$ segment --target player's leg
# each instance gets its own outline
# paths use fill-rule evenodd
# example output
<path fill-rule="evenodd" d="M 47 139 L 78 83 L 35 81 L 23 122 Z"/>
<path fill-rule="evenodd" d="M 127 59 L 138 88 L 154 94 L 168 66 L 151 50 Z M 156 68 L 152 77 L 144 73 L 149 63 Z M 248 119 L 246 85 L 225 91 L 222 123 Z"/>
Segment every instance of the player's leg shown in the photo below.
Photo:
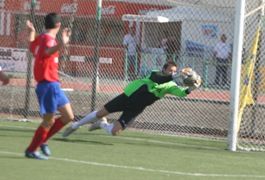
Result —
<path fill-rule="evenodd" d="M 79 127 L 89 123 L 92 123 L 97 121 L 103 117 L 108 115 L 109 113 L 105 108 L 104 106 L 103 108 L 102 108 L 98 111 L 94 111 L 90 113 L 80 120 L 76 122 L 75 122 L 64 131 L 62 135 L 63 137 L 67 137 L 68 136 L 77 130 Z"/>
<path fill-rule="evenodd" d="M 61 117 L 56 119 L 54 124 L 50 130 L 46 139 L 46 141 L 55 134 L 63 128 L 63 127 L 74 119 L 74 115 L 72 111 L 72 109 L 70 103 L 69 103 L 64 106 L 58 109 L 59 113 L 60 111 Z"/>
<path fill-rule="evenodd" d="M 51 118 L 50 115 L 46 115 L 44 116 L 45 122 L 50 122 L 50 123 L 46 125 L 50 127 L 49 128 L 46 138 L 45 138 L 40 146 L 40 149 L 43 154 L 47 156 L 50 156 L 51 154 L 51 152 L 48 146 L 47 141 L 54 133 L 50 133 L 53 132 L 54 132 L 54 127 L 58 127 L 60 125 L 60 121 L 58 120 L 61 118 L 56 118 L 54 114 L 53 113 Z"/>
<path fill-rule="evenodd" d="M 109 112 L 116 112 L 121 111 L 123 112 L 119 119 L 113 123 L 109 123 L 103 118 L 102 117 L 101 121 L 96 122 L 91 126 L 90 131 L 101 128 L 105 130 L 108 134 L 115 135 L 117 135 L 127 127 L 140 113 L 142 113 L 146 106 L 138 103 L 142 103 L 142 99 L 137 96 L 133 96 L 129 97 L 124 94 L 121 94 L 121 95 L 117 97 L 113 100 L 106 104 L 105 107 Z"/>
<path fill-rule="evenodd" d="M 124 127 L 123 129 L 123 127 L 119 121 L 116 121 L 112 123 L 108 123 L 107 121 L 103 120 L 98 124 L 98 127 L 104 129 L 107 133 L 112 135 L 116 135 L 121 134 L 119 133 L 125 129 Z M 95 127 L 94 130 L 96 129 Z"/>
<path fill-rule="evenodd" d="M 103 117 L 108 115 L 109 114 L 108 110 L 104 107 L 103 106 L 100 110 L 96 111 L 94 111 L 85 116 L 84 118 L 77 122 L 73 123 L 73 127 L 72 125 L 73 128 L 77 128 L 85 124 L 92 123 L 102 118 Z"/>
<path fill-rule="evenodd" d="M 106 116 L 110 113 L 120 111 L 122 111 L 125 106 L 125 102 L 126 102 L 128 97 L 124 94 L 121 94 L 110 101 L 106 104 L 98 111 L 91 112 L 82 119 L 76 122 L 75 122 L 65 130 L 62 136 L 65 137 L 69 136 L 71 134 L 75 131 L 81 126 L 88 123 L 95 123 L 92 125 L 92 129 L 98 129 L 101 120 L 105 120 L 104 116 Z M 91 130 L 91 126 L 90 129 L 88 130 Z"/>
<path fill-rule="evenodd" d="M 142 108 L 140 109 L 132 109 L 124 111 L 118 120 L 113 123 L 109 123 L 105 120 L 99 121 L 101 122 L 97 125 L 101 128 L 104 129 L 107 133 L 116 136 L 114 135 L 119 135 L 122 131 L 126 129 L 129 124 L 133 122 L 136 117 L 141 113 L 143 112 L 144 108 L 142 110 Z"/>
<path fill-rule="evenodd" d="M 25 156 L 29 158 L 40 159 L 45 159 L 44 157 L 40 156 L 40 154 L 36 151 L 39 147 L 45 140 L 52 125 L 54 121 L 54 113 L 56 109 L 56 107 L 54 103 L 53 89 L 49 82 L 43 82 L 38 84 L 36 88 L 36 96 L 37 94 L 40 109 L 40 113 L 42 116 L 43 120 L 40 125 L 35 132 L 35 133 L 30 144 L 27 148 L 25 152 Z"/>
<path fill-rule="evenodd" d="M 222 66 L 219 65 L 217 61 L 216 69 L 215 82 L 216 85 L 222 84 L 220 82 L 220 77 L 222 74 Z"/>
<path fill-rule="evenodd" d="M 50 129 L 53 124 L 54 120 L 54 114 L 52 113 L 48 113 L 43 116 L 43 120 L 40 125 L 35 132 L 35 133 L 30 144 L 26 150 L 25 152 L 25 156 L 29 158 L 40 159 L 47 159 L 47 158 L 41 155 L 37 152 L 37 149 L 42 145 L 46 138 Z"/>
<path fill-rule="evenodd" d="M 106 130 L 107 132 L 111 134 L 111 131 L 114 125 L 113 123 L 110 124 L 108 123 L 106 118 L 103 118 L 105 115 L 106 117 L 105 112 L 111 113 L 115 112 L 119 112 L 122 111 L 124 115 L 124 113 L 128 107 L 129 101 L 128 103 L 129 97 L 124 94 L 120 94 L 120 95 L 116 97 L 112 100 L 106 104 L 105 105 L 103 111 L 99 111 L 97 114 L 100 119 L 94 123 L 90 126 L 89 131 L 91 131 L 102 128 Z"/>
<path fill-rule="evenodd" d="M 58 110 L 60 113 L 61 117 L 57 118 L 55 121 L 55 122 L 51 128 L 47 136 L 46 141 L 55 134 L 63 128 L 63 127 L 74 119 L 74 116 L 71 105 L 70 104 L 68 99 L 64 93 L 60 88 L 59 86 L 56 86 L 57 88 L 56 102 Z"/>
<path fill-rule="evenodd" d="M 40 147 L 46 141 L 50 131 L 54 125 L 55 113 L 57 109 L 57 97 L 55 94 L 59 93 L 56 87 L 59 85 L 56 83 L 46 82 L 42 82 L 37 85 L 36 92 L 38 99 L 40 107 L 40 112 L 43 118 L 42 122 L 36 131 L 30 144 L 28 148 L 26 149 L 25 156 L 30 158 L 41 159 L 34 155 L 37 151 L 38 147 Z M 44 154 L 48 155 L 51 153 L 46 150 L 49 150 L 47 144 L 46 146 L 42 146 L 41 150 L 42 150 Z"/>
<path fill-rule="evenodd" d="M 54 98 L 54 103 L 56 107 L 56 110 L 60 111 L 61 117 L 56 118 L 55 121 L 48 134 L 43 145 L 41 147 L 42 152 L 46 155 L 50 155 L 50 152 L 48 147 L 47 144 L 48 139 L 50 138 L 59 131 L 67 124 L 74 119 L 74 116 L 72 108 L 70 104 L 69 100 L 65 94 L 62 90 L 59 83 L 53 83 L 53 85 L 56 95 Z"/>
<path fill-rule="evenodd" d="M 222 66 L 224 67 L 221 69 L 223 69 L 222 74 L 222 85 L 225 86 L 227 85 L 227 80 L 228 82 L 227 78 L 228 70 L 228 65 L 226 64 Z"/>

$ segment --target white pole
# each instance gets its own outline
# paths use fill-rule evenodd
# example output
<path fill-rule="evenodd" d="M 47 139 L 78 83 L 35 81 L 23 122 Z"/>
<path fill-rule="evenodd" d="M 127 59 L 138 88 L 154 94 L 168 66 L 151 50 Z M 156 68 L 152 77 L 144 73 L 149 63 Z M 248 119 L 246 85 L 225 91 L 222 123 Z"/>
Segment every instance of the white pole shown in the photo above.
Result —
<path fill-rule="evenodd" d="M 261 16 L 264 16 L 264 11 L 265 9 L 264 8 L 265 4 L 264 6 L 265 0 L 262 0 L 261 6 L 262 4 L 261 12 Z M 262 25 L 263 25 L 263 24 L 262 23 Z"/>
<path fill-rule="evenodd" d="M 95 38 L 94 36 L 96 43 L 95 41 L 94 50 L 93 65 L 93 69 L 92 86 L 91 104 L 91 112 L 95 110 L 97 92 L 99 84 L 99 68 L 100 48 L 100 36 L 101 26 L 102 8 L 102 0 L 97 0 L 96 20 L 96 25 Z"/>
<path fill-rule="evenodd" d="M 237 137 L 237 128 L 238 118 L 239 106 L 240 88 L 240 84 L 241 66 L 242 58 L 243 40 L 244 24 L 245 4 L 245 0 L 236 0 L 236 5 L 235 3 L 236 11 L 235 18 L 234 35 L 234 39 L 233 43 L 234 45 L 233 50 L 232 63 L 231 88 L 230 92 L 231 96 L 230 113 L 231 114 L 228 132 L 228 136 L 229 150 L 232 151 L 236 151 Z"/>

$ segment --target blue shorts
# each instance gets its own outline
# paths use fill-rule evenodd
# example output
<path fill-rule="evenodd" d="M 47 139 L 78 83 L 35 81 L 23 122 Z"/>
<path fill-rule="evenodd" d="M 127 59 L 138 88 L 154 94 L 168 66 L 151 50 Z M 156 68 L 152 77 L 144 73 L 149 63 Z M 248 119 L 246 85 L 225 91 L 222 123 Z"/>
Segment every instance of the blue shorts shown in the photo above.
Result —
<path fill-rule="evenodd" d="M 37 95 L 40 109 L 40 112 L 41 116 L 42 116 L 48 113 L 56 113 L 57 109 L 69 103 L 69 99 L 66 97 L 65 93 L 61 90 L 59 82 L 52 82 L 45 81 L 38 83 L 35 91 Z"/>

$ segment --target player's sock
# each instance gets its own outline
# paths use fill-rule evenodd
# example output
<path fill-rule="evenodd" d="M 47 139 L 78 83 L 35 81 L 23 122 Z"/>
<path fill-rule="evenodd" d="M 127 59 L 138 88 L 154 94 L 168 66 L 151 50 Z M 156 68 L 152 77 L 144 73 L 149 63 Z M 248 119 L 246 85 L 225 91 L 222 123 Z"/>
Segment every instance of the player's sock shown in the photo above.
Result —
<path fill-rule="evenodd" d="M 71 127 L 74 129 L 76 129 L 83 125 L 88 123 L 92 123 L 98 120 L 97 116 L 96 115 L 97 111 L 94 111 L 90 113 L 80 120 L 76 122 L 73 123 Z"/>
<path fill-rule="evenodd" d="M 36 130 L 32 140 L 28 148 L 27 149 L 28 152 L 35 152 L 39 146 L 43 143 L 47 136 L 49 130 L 41 126 L 39 126 L 37 130 Z"/>
<path fill-rule="evenodd" d="M 46 143 L 46 141 L 56 133 L 62 129 L 65 125 L 61 120 L 62 119 L 58 118 L 56 119 L 55 120 L 55 121 L 53 125 L 50 129 L 45 140 L 44 139 L 44 143 Z"/>
<path fill-rule="evenodd" d="M 110 123 L 103 121 L 100 122 L 100 127 L 105 130 L 108 134 L 112 134 L 112 130 L 114 125 L 113 123 Z"/>

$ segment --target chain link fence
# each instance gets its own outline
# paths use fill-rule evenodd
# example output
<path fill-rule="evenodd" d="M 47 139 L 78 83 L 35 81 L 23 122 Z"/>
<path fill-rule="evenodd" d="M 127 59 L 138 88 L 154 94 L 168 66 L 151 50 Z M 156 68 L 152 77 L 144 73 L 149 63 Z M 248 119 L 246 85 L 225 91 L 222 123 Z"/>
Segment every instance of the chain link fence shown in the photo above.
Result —
<path fill-rule="evenodd" d="M 36 0 L 0 0 L 0 64 L 4 70 L 13 77 L 10 85 L 0 87 L 1 97 L 1 117 L 8 119 L 39 119 L 38 105 L 34 90 L 35 84 L 32 74 L 32 65 L 34 61 L 28 51 L 27 32 L 25 24 L 27 19 L 31 19 L 38 33 L 42 33 L 44 16 L 50 12 L 58 12 L 62 17 L 62 26 L 71 28 L 72 32 L 71 43 L 61 52 L 59 73 L 62 85 L 70 100 L 76 117 L 79 118 L 91 111 L 98 108 L 123 91 L 124 87 L 132 80 L 148 75 L 152 69 L 160 69 L 167 60 L 174 60 L 180 68 L 190 66 L 202 76 L 203 84 L 201 88 L 193 92 L 186 98 L 179 98 L 168 96 L 149 107 L 131 124 L 131 128 L 138 131 L 187 136 L 197 136 L 211 138 L 227 138 L 229 114 L 231 75 L 234 31 L 235 1 L 229 1 L 222 3 L 213 0 L 203 1 L 171 1 L 139 0 L 135 1 L 121 0 L 103 0 L 101 9 L 97 0 L 58 0 L 54 1 Z M 264 46 L 259 46 L 259 57 L 257 61 L 257 80 L 254 84 L 256 104 L 244 112 L 241 125 L 244 136 L 244 141 L 252 141 L 257 138 L 245 138 L 252 126 L 260 135 L 255 142 L 260 146 L 264 137 L 263 120 L 263 79 L 264 67 L 262 48 Z M 244 47 L 243 57 L 248 57 L 248 53 L 261 17 L 261 9 L 246 17 L 245 24 Z M 219 61 L 215 56 L 216 45 L 220 42 L 222 34 L 226 36 L 225 47 L 230 56 L 224 57 L 225 61 Z M 247 0 L 246 12 L 250 13 L 262 4 L 259 0 Z M 109 120 L 116 120 L 120 114 L 109 115 Z M 255 126 L 249 125 L 254 122 Z"/>

